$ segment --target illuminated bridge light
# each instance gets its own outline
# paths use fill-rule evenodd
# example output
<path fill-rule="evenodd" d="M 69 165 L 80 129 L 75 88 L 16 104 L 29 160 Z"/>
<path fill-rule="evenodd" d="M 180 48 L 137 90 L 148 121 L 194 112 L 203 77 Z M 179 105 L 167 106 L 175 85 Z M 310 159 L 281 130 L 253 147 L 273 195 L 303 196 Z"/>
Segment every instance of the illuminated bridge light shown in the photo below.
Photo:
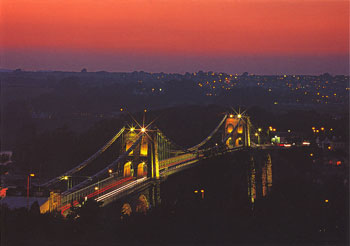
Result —
<path fill-rule="evenodd" d="M 146 132 L 146 128 L 142 127 L 144 128 L 141 128 L 141 132 Z"/>

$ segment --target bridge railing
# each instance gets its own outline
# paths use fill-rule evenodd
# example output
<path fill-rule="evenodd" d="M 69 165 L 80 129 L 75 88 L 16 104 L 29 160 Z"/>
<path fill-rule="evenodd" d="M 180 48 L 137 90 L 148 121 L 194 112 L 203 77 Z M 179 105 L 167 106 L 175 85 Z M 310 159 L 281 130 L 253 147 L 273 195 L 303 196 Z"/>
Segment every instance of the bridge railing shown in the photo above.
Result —
<path fill-rule="evenodd" d="M 159 162 L 160 170 L 160 171 L 167 168 L 171 167 L 178 164 L 198 158 L 198 153 L 185 153 L 187 154 L 180 155 L 170 158 L 163 160 Z"/>
<path fill-rule="evenodd" d="M 107 192 L 115 186 L 127 181 L 127 179 L 122 178 L 124 177 L 118 177 L 112 176 L 105 179 L 99 181 L 90 185 L 79 190 L 66 195 L 62 195 L 61 200 L 61 208 L 66 206 L 76 201 L 78 201 L 82 199 L 88 199 L 96 197 L 103 194 Z M 131 177 L 130 180 L 132 179 Z"/>

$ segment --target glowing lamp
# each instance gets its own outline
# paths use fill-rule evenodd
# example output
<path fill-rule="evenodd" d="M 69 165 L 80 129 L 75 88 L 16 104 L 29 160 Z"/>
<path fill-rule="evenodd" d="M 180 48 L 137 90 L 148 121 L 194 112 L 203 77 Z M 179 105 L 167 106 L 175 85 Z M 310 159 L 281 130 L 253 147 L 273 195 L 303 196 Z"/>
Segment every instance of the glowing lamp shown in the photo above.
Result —
<path fill-rule="evenodd" d="M 108 172 L 111 173 L 114 171 L 111 169 L 109 169 Z"/>
<path fill-rule="evenodd" d="M 99 188 L 97 186 L 93 189 L 98 190 Z"/>
<path fill-rule="evenodd" d="M 240 119 L 242 116 L 241 114 L 238 114 L 237 117 L 238 118 Z"/>
<path fill-rule="evenodd" d="M 31 173 L 30 176 L 33 177 L 36 175 L 33 173 Z"/>
<path fill-rule="evenodd" d="M 147 129 L 143 127 L 142 129 L 141 127 L 141 132 L 145 132 L 146 130 Z"/>
<path fill-rule="evenodd" d="M 133 127 L 132 127 L 130 128 L 130 132 L 132 132 L 136 129 Z"/>

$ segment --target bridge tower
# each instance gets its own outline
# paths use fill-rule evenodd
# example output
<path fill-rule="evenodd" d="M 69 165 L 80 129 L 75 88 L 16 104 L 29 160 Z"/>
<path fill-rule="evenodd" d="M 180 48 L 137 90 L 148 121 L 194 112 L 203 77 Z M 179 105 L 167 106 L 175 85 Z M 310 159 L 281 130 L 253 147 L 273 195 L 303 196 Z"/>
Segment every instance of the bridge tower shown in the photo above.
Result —
<path fill-rule="evenodd" d="M 134 150 L 129 153 L 127 158 L 124 162 L 118 169 L 122 171 L 124 177 L 129 177 L 134 176 L 139 178 L 147 176 L 147 167 L 148 161 L 147 161 L 149 150 L 149 139 L 144 135 L 141 140 L 141 142 Z M 127 151 L 134 143 L 138 139 L 139 135 L 136 131 L 135 128 L 131 127 L 128 132 L 124 134 L 123 138 L 122 151 Z"/>
<path fill-rule="evenodd" d="M 225 128 L 223 136 L 223 139 L 226 139 L 225 145 L 230 149 L 237 147 L 241 147 L 244 146 L 249 147 L 250 145 L 250 131 L 249 133 L 250 125 L 250 120 L 248 116 L 239 114 L 235 115 L 234 114 L 230 114 L 227 118 L 225 122 Z"/>
<path fill-rule="evenodd" d="M 147 133 L 143 135 L 141 142 L 134 150 L 130 152 L 127 158 L 124 162 L 118 169 L 121 170 L 124 177 L 129 177 L 133 176 L 139 178 L 147 176 L 152 178 L 159 179 L 160 175 L 159 174 L 159 147 L 160 137 L 157 130 L 146 129 Z M 137 130 L 133 128 L 129 128 L 129 132 L 125 133 L 123 138 L 124 142 L 122 145 L 123 151 L 125 151 L 132 146 L 139 136 Z"/>
<path fill-rule="evenodd" d="M 157 131 L 153 131 L 151 134 L 152 140 L 150 144 L 150 153 L 148 158 L 150 165 L 149 167 L 150 175 L 148 175 L 152 178 L 159 179 L 160 175 L 159 168 L 159 152 L 158 145 L 159 140 L 158 137 L 158 133 Z"/>

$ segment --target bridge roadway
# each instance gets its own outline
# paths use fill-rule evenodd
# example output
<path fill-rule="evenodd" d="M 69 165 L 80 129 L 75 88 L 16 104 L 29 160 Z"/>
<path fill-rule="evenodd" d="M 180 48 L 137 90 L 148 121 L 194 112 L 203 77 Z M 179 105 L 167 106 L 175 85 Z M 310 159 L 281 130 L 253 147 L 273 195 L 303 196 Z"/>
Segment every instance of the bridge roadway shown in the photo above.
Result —
<path fill-rule="evenodd" d="M 117 199 L 121 198 L 130 194 L 137 190 L 139 190 L 154 180 L 148 177 L 137 178 L 135 177 L 118 177 L 111 175 L 110 177 L 76 191 L 61 198 L 61 205 L 60 210 L 62 215 L 67 215 L 68 212 L 72 205 L 75 206 L 79 204 L 79 201 L 94 198 L 96 201 L 103 202 L 103 206 Z M 215 148 L 211 148 L 195 153 L 187 153 L 161 161 L 160 162 L 160 177 L 163 178 L 188 168 L 199 161 L 205 159 L 231 152 L 232 152 L 244 149 L 244 146 L 232 149 L 228 149 L 221 151 L 211 151 Z"/>
<path fill-rule="evenodd" d="M 79 201 L 93 198 L 97 201 L 105 202 L 103 205 L 109 204 L 109 201 L 117 199 L 129 194 L 142 187 L 148 184 L 153 179 L 146 177 L 139 178 L 133 177 L 119 177 L 112 175 L 105 179 L 92 184 L 79 190 L 69 194 L 61 197 L 61 205 L 59 209 L 62 215 L 66 215 L 73 204 L 73 206 L 79 205 Z M 203 154 L 186 153 L 186 154 L 181 155 L 164 160 L 160 162 L 160 176 L 161 178 L 182 170 L 197 162 L 203 158 Z"/>

